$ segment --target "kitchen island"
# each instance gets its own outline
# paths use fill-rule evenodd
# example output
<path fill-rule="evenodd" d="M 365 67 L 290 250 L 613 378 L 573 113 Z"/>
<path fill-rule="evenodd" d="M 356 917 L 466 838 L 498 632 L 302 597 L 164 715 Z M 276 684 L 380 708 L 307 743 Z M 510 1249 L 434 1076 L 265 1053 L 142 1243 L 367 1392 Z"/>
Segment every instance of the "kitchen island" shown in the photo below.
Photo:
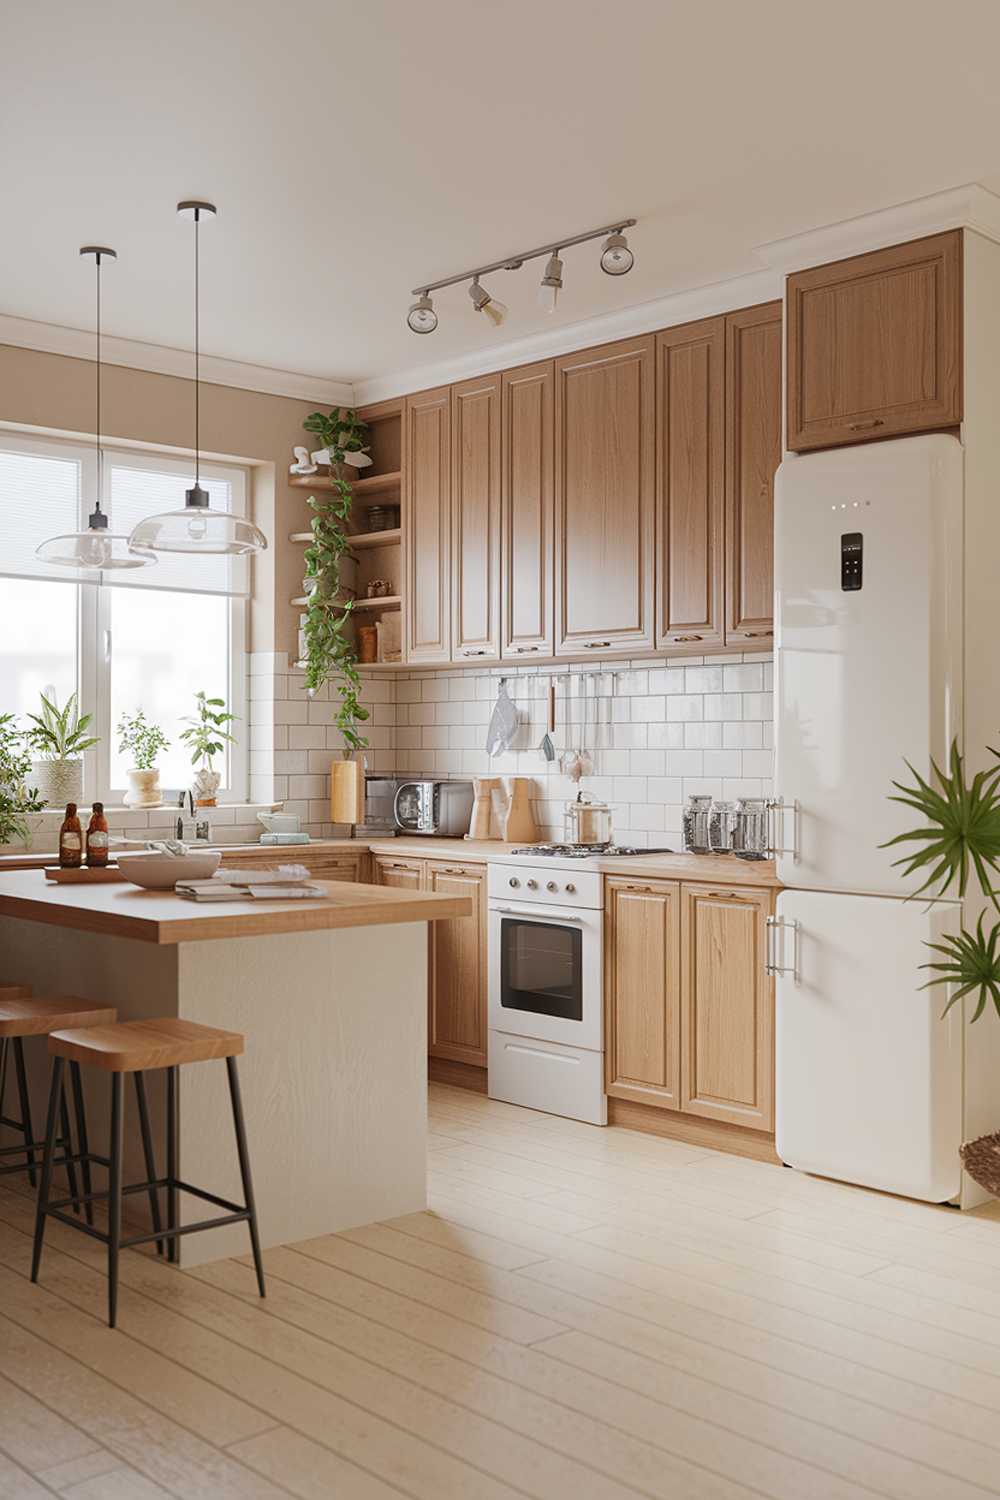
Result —
<path fill-rule="evenodd" d="M 0 874 L 0 983 L 31 983 L 36 995 L 72 995 L 114 1004 L 122 1021 L 173 1016 L 245 1033 L 247 1049 L 240 1066 L 262 1241 L 269 1247 L 423 1209 L 426 1191 L 427 922 L 470 915 L 470 898 L 324 882 L 324 898 L 200 904 L 126 884 L 56 885 L 32 870 Z M 225 1198 L 239 1198 L 239 1175 L 223 1065 L 205 1063 L 180 1070 L 180 1172 L 190 1181 Z M 245 1229 L 232 1226 L 180 1239 L 182 1264 L 189 1266 L 247 1251 Z M 44 1123 L 49 1058 L 41 1042 L 26 1045 L 36 1136 Z M 85 1076 L 92 1148 L 105 1150 L 108 1115 L 108 1079 Z M 126 1116 L 126 1181 L 143 1178 L 137 1126 Z M 149 1084 L 154 1137 L 162 1171 L 162 1087 L 155 1077 Z M 204 1216 L 196 1202 L 181 1198 L 182 1223 Z M 130 1213 L 141 1214 L 138 1194 L 129 1200 Z"/>

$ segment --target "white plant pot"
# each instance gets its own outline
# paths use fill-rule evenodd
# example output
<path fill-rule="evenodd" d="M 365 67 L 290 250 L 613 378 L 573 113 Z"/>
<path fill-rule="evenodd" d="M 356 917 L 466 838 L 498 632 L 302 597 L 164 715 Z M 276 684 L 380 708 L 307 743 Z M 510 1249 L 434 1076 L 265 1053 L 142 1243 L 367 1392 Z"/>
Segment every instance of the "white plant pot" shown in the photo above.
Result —
<path fill-rule="evenodd" d="M 160 768 L 154 767 L 149 769 L 130 769 L 126 771 L 128 787 L 123 803 L 129 808 L 149 808 L 161 806 L 160 775 Z"/>
<path fill-rule="evenodd" d="M 63 760 L 45 759 L 33 762 L 33 782 L 45 802 L 52 807 L 63 807 L 70 802 L 81 804 L 83 787 L 83 762 L 81 758 Z"/>
<path fill-rule="evenodd" d="M 216 805 L 216 796 L 221 780 L 220 772 L 203 767 L 196 772 L 192 782 L 192 794 L 197 807 L 211 807 Z"/>

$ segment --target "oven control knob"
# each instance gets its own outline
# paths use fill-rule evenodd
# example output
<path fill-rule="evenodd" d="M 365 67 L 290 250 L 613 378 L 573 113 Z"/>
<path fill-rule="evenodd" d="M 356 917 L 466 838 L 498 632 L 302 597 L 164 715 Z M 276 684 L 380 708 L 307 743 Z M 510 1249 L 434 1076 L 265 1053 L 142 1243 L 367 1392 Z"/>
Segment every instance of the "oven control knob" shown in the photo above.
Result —
<path fill-rule="evenodd" d="M 511 877 L 509 880 L 509 886 L 512 888 L 518 888 L 521 882 L 515 877 Z"/>
<path fill-rule="evenodd" d="M 526 883 L 527 889 L 532 890 L 537 890 L 538 886 L 537 881 L 533 879 L 529 879 Z"/>
<path fill-rule="evenodd" d="M 549 892 L 557 892 L 558 888 L 556 881 L 549 881 L 546 885 L 546 890 Z"/>
<path fill-rule="evenodd" d="M 567 883 L 565 888 L 567 893 L 572 894 L 576 894 L 576 889 L 575 884 L 571 883 Z"/>

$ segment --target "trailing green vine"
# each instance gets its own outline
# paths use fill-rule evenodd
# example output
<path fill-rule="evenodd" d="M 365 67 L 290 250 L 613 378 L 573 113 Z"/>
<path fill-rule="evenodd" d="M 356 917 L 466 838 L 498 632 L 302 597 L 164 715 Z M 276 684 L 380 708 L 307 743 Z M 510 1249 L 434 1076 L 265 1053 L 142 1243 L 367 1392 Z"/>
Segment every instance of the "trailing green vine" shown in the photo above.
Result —
<path fill-rule="evenodd" d="M 313 694 L 329 681 L 334 681 L 341 700 L 335 719 L 345 741 L 345 754 L 367 748 L 368 742 L 358 727 L 370 716 L 359 700 L 361 681 L 357 668 L 357 657 L 347 631 L 355 601 L 341 597 L 341 572 L 344 556 L 353 557 L 346 528 L 351 513 L 352 491 L 350 482 L 340 475 L 347 454 L 361 452 L 367 447 L 368 429 L 352 409 L 334 407 L 328 415 L 315 411 L 303 422 L 304 429 L 318 437 L 329 454 L 332 489 L 318 498 L 310 495 L 308 503 L 314 513 L 311 525 L 312 541 L 305 551 L 306 577 L 316 583 L 309 592 L 304 622 L 306 690 Z"/>

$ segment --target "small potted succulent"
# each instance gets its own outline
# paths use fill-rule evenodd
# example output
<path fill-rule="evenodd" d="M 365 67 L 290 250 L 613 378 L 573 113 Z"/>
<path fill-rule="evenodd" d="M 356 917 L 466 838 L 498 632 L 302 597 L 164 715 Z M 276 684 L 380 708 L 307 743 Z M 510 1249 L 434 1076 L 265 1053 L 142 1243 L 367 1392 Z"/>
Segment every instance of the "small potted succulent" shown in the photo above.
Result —
<path fill-rule="evenodd" d="M 0 714 L 0 847 L 16 842 L 30 843 L 30 827 L 26 814 L 43 810 L 43 800 L 37 790 L 28 783 L 32 767 L 31 755 L 24 742 L 26 735 L 18 728 L 13 714 Z"/>
<path fill-rule="evenodd" d="M 161 806 L 160 772 L 155 762 L 160 751 L 169 747 L 169 742 L 160 727 L 147 721 L 141 707 L 134 715 L 122 714 L 118 723 L 119 753 L 131 755 L 133 766 L 125 771 L 130 787 L 124 798 L 125 805 L 135 809 Z"/>
<path fill-rule="evenodd" d="M 235 716 L 226 710 L 225 700 L 221 698 L 209 698 L 203 690 L 195 694 L 196 715 L 186 717 L 184 721 L 189 727 L 178 736 L 192 750 L 191 761 L 195 765 L 201 764 L 192 781 L 192 792 L 196 806 L 202 807 L 214 807 L 222 774 L 213 768 L 212 757 L 223 752 L 227 743 L 234 743 L 234 737 L 226 727 L 235 721 Z"/>
<path fill-rule="evenodd" d="M 98 738 L 86 734 L 93 715 L 79 715 L 77 693 L 72 693 L 63 708 L 59 707 L 54 689 L 50 688 L 40 695 L 41 713 L 28 715 L 32 727 L 26 732 L 27 743 L 42 757 L 33 763 L 33 772 L 39 794 L 46 803 L 60 807 L 71 802 L 81 803 L 83 790 L 83 753 L 98 743 Z"/>

